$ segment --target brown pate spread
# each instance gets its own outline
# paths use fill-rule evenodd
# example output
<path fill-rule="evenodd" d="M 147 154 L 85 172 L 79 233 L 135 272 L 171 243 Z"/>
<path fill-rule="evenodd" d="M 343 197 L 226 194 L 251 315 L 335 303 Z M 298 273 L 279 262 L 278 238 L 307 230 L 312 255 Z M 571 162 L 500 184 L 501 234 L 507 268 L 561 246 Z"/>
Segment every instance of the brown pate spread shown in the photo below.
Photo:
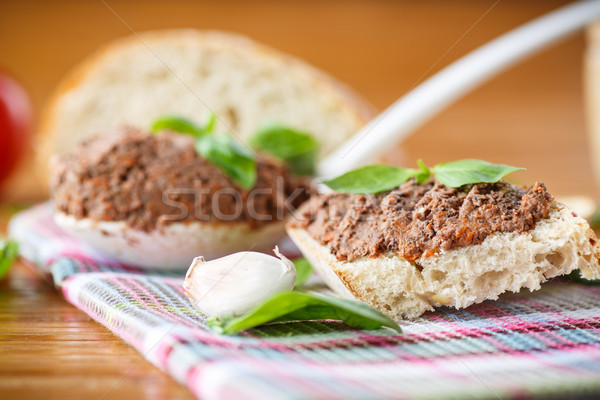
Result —
<path fill-rule="evenodd" d="M 250 190 L 242 189 L 217 167 L 197 154 L 191 137 L 170 133 L 152 135 L 130 128 L 122 128 L 114 132 L 86 141 L 74 151 L 56 158 L 53 162 L 51 182 L 51 193 L 55 209 L 80 219 L 85 218 L 102 221 L 124 221 L 133 228 L 149 231 L 167 223 L 195 221 L 246 222 L 253 228 L 282 219 L 309 197 L 312 189 L 308 180 L 292 176 L 285 165 L 263 154 L 257 155 L 257 177 L 255 186 Z"/>
<path fill-rule="evenodd" d="M 543 183 L 535 183 L 528 191 L 502 181 L 497 183 L 468 185 L 455 189 L 432 181 L 418 185 L 412 179 L 394 190 L 374 195 L 341 194 L 337 193 L 316 195 L 300 207 L 289 226 L 305 229 L 316 240 L 327 247 L 337 259 L 350 261 L 363 256 L 376 257 L 383 252 L 391 251 L 410 261 L 463 246 L 478 244 L 494 232 L 513 232 L 522 233 L 534 229 L 537 222 L 548 216 L 553 198 L 547 191 Z"/>

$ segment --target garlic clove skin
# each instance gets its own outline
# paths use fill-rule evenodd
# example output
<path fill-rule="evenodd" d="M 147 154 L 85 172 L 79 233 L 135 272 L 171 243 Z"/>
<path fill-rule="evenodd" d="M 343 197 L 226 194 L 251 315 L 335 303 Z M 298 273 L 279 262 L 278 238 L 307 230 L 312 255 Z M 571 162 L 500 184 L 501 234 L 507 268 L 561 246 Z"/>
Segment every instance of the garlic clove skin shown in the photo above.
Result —
<path fill-rule="evenodd" d="M 206 316 L 222 318 L 243 315 L 261 302 L 275 294 L 292 290 L 296 281 L 296 272 L 294 263 L 279 253 L 277 246 L 274 251 L 278 258 L 262 253 L 246 251 L 233 254 L 206 262 L 203 257 L 196 257 L 187 272 L 183 287 L 194 306 Z"/>

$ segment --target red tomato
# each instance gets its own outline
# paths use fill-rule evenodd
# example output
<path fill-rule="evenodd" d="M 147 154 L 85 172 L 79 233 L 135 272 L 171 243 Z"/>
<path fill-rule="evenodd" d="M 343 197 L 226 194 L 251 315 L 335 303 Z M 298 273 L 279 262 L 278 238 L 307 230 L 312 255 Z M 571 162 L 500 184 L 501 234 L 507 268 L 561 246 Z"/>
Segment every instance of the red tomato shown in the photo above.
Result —
<path fill-rule="evenodd" d="M 14 79 L 0 71 L 0 183 L 13 171 L 24 151 L 27 143 L 31 126 L 32 110 L 30 99 L 23 87 Z"/>

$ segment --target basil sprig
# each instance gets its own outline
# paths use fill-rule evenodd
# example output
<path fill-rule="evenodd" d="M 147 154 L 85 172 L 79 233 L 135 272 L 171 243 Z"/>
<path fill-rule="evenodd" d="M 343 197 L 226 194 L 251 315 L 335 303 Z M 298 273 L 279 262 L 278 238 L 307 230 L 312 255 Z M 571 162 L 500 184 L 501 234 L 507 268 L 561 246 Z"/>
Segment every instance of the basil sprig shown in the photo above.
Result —
<path fill-rule="evenodd" d="M 311 276 L 313 272 L 313 268 L 306 258 L 298 258 L 293 260 L 296 270 L 296 282 L 294 287 L 297 287 L 305 283 L 307 279 Z"/>
<path fill-rule="evenodd" d="M 225 334 L 233 334 L 270 322 L 331 319 L 340 320 L 350 327 L 361 329 L 377 329 L 381 327 L 388 327 L 401 334 L 401 329 L 394 321 L 364 303 L 317 294 L 297 291 L 278 293 L 257 306 L 243 316 L 219 319 L 213 318 L 207 320 L 208 326 L 215 332 Z"/>
<path fill-rule="evenodd" d="M 440 183 L 450 187 L 457 188 L 467 184 L 484 183 L 494 183 L 510 173 L 526 169 L 507 165 L 493 164 L 485 161 L 473 159 L 465 159 L 458 161 L 438 164 L 430 169 L 420 160 L 418 161 L 419 169 L 402 168 L 385 165 L 371 165 L 354 170 L 332 179 L 323 181 L 325 185 L 340 193 L 377 193 L 394 188 L 414 177 L 417 183 L 424 183 L 433 174 Z"/>
<path fill-rule="evenodd" d="M 251 145 L 255 148 L 269 153 L 285 162 L 289 165 L 292 172 L 298 175 L 313 175 L 315 171 L 318 143 L 311 135 L 277 124 L 265 125 L 255 133 L 250 140 Z"/>
<path fill-rule="evenodd" d="M 214 164 L 241 186 L 246 189 L 252 188 L 256 181 L 256 159 L 251 150 L 241 145 L 225 134 L 215 134 L 216 115 L 211 113 L 207 122 L 203 127 L 190 120 L 179 116 L 165 116 L 155 120 L 151 127 L 152 132 L 168 130 L 193 136 L 196 142 L 195 148 L 198 154 Z M 298 175 L 309 175 L 314 174 L 318 147 L 316 140 L 309 135 L 282 125 L 273 124 L 262 127 L 254 134 L 250 141 L 253 148 L 267 152 L 288 164 L 292 172 Z"/>
<path fill-rule="evenodd" d="M 245 189 L 249 189 L 253 187 L 256 181 L 256 161 L 251 150 L 237 142 L 229 136 L 224 134 L 217 134 L 204 136 L 196 140 L 195 146 L 196 150 L 200 155 L 216 165 L 224 172 Z"/>
<path fill-rule="evenodd" d="M 17 242 L 10 240 L 0 240 L 0 279 L 7 274 L 18 255 L 18 246 Z"/>
<path fill-rule="evenodd" d="M 164 130 L 169 130 L 180 133 L 191 135 L 195 138 L 195 148 L 198 154 L 217 166 L 233 180 L 245 189 L 249 189 L 253 187 L 256 181 L 257 172 L 256 164 L 256 160 L 251 150 L 238 143 L 229 136 L 224 134 L 215 134 L 214 129 L 216 121 L 216 115 L 212 112 L 205 126 L 200 126 L 189 120 L 178 116 L 166 116 L 158 119 L 151 125 L 151 131 L 156 132 Z"/>

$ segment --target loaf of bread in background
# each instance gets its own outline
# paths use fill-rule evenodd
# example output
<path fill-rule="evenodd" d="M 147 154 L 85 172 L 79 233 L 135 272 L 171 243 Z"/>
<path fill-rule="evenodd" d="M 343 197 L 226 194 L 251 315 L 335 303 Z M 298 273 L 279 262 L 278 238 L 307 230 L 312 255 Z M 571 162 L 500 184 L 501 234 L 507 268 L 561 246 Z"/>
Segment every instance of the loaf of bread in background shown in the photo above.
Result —
<path fill-rule="evenodd" d="M 47 170 L 47 162 L 51 155 L 68 151 L 85 138 L 124 124 L 146 129 L 154 119 L 165 114 L 177 114 L 202 123 L 209 111 L 216 112 L 219 117 L 217 129 L 234 135 L 243 140 L 253 133 L 262 123 L 279 122 L 315 135 L 320 144 L 320 157 L 328 154 L 374 116 L 374 109 L 351 90 L 327 75 L 297 59 L 238 35 L 221 32 L 187 29 L 155 31 L 140 33 L 108 44 L 72 70 L 57 87 L 43 111 L 40 123 L 37 161 L 43 172 Z"/>
<path fill-rule="evenodd" d="M 496 233 L 488 237 L 480 244 L 461 247 L 430 256 L 422 256 L 412 263 L 396 254 L 390 252 L 382 254 L 376 258 L 364 257 L 349 261 L 340 261 L 331 254 L 327 245 L 321 245 L 305 229 L 288 227 L 288 234 L 330 287 L 343 297 L 357 299 L 367 303 L 394 319 L 413 318 L 440 306 L 461 308 L 487 300 L 493 300 L 506 291 L 517 292 L 524 287 L 532 291 L 540 288 L 540 284 L 554 277 L 567 274 L 578 269 L 585 279 L 600 279 L 600 243 L 586 221 L 576 216 L 566 206 L 554 201 L 548 216 L 537 223 L 534 230 L 523 233 Z"/>

